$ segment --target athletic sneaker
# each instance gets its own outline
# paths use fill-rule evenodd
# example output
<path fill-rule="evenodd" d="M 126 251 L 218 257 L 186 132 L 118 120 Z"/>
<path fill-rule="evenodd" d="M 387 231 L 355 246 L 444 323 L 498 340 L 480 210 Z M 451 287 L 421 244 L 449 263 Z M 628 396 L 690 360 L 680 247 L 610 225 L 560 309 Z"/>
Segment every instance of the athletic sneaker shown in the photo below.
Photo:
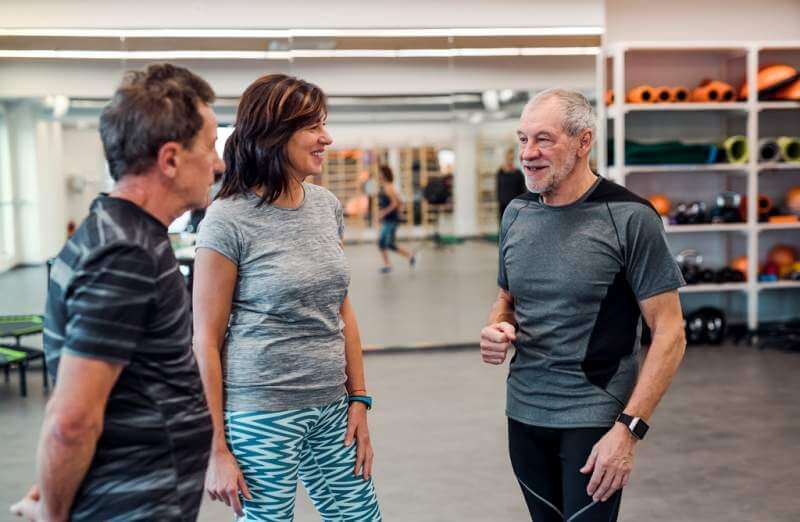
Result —
<path fill-rule="evenodd" d="M 409 263 L 410 267 L 414 267 L 416 263 L 416 255 L 412 255 L 409 260 Z"/>
<path fill-rule="evenodd" d="M 385 266 L 380 269 L 380 273 L 385 274 L 387 274 L 391 272 L 392 271 L 392 267 L 388 266 Z"/>

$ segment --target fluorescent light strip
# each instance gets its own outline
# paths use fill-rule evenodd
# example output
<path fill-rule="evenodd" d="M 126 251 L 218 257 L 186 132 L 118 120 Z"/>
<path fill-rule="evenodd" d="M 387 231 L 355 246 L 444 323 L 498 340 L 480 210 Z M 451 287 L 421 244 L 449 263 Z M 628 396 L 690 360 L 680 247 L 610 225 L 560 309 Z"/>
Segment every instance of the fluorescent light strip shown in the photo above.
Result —
<path fill-rule="evenodd" d="M 357 50 L 302 50 L 280 51 L 96 51 L 74 50 L 0 50 L 0 58 L 35 59 L 77 59 L 100 60 L 216 60 L 224 59 L 237 60 L 277 60 L 339 58 L 431 58 L 476 57 L 545 56 L 563 56 L 596 55 L 601 50 L 597 47 L 531 47 L 529 48 L 484 48 L 438 49 L 378 50 L 361 49 Z"/>
<path fill-rule="evenodd" d="M 522 36 L 568 36 L 603 35 L 602 26 L 553 26 L 551 27 L 492 27 L 458 28 L 360 29 L 170 29 L 88 29 L 26 28 L 22 29 L 0 28 L 0 36 L 34 37 L 162 38 L 311 38 L 339 37 L 398 38 L 453 37 Z"/>

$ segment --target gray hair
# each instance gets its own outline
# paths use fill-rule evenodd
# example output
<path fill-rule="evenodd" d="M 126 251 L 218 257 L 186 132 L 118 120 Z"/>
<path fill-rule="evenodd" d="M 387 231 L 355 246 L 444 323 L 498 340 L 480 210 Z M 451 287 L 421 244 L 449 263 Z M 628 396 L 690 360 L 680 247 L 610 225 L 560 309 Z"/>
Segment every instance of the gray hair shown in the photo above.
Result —
<path fill-rule="evenodd" d="M 592 130 L 592 136 L 596 137 L 596 117 L 593 109 L 588 99 L 582 94 L 578 92 L 559 88 L 551 88 L 539 93 L 530 100 L 526 105 L 523 112 L 538 104 L 553 98 L 557 99 L 561 105 L 563 117 L 562 122 L 562 128 L 570 137 L 576 137 L 583 131 L 587 129 Z"/>

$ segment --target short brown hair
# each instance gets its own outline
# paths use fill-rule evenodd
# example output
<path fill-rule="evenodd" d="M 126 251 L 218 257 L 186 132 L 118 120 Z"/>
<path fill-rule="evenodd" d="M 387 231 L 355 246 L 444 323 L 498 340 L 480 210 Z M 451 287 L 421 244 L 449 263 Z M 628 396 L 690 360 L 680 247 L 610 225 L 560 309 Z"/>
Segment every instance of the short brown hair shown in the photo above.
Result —
<path fill-rule="evenodd" d="M 254 189 L 261 189 L 262 195 L 259 205 L 274 202 L 288 187 L 287 169 L 288 161 L 286 146 L 294 132 L 313 126 L 324 120 L 327 114 L 326 97 L 319 87 L 303 80 L 282 74 L 270 74 L 258 78 L 244 92 L 239 102 L 234 130 L 226 143 L 223 156 L 226 168 L 217 198 L 224 198 L 246 193 Z"/>
<path fill-rule="evenodd" d="M 199 103 L 212 104 L 215 98 L 214 92 L 207 82 L 187 69 L 165 63 L 150 65 L 144 70 L 129 71 L 100 117 L 100 133 L 111 176 L 116 181 L 124 175 L 142 173 L 156 161 L 159 148 L 166 142 L 175 141 L 186 147 L 191 147 L 203 124 L 203 119 L 198 109 Z"/>

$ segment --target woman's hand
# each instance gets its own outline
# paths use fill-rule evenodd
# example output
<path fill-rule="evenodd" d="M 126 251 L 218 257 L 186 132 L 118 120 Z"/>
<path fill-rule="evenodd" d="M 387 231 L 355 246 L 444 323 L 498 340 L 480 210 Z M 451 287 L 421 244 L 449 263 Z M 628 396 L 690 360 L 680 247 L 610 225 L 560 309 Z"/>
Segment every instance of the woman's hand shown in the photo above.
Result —
<path fill-rule="evenodd" d="M 220 501 L 233 508 L 237 516 L 245 516 L 239 497 L 239 491 L 248 501 L 252 499 L 235 457 L 227 448 L 212 450 L 206 477 L 205 487 L 211 499 Z"/>
<path fill-rule="evenodd" d="M 367 409 L 365 404 L 358 402 L 354 402 L 349 405 L 347 425 L 347 429 L 344 444 L 349 447 L 353 443 L 354 437 L 356 442 L 356 462 L 354 470 L 354 475 L 359 475 L 359 469 L 361 469 L 364 480 L 368 480 L 371 476 L 372 466 L 374 454 L 370 438 L 367 421 Z"/>

